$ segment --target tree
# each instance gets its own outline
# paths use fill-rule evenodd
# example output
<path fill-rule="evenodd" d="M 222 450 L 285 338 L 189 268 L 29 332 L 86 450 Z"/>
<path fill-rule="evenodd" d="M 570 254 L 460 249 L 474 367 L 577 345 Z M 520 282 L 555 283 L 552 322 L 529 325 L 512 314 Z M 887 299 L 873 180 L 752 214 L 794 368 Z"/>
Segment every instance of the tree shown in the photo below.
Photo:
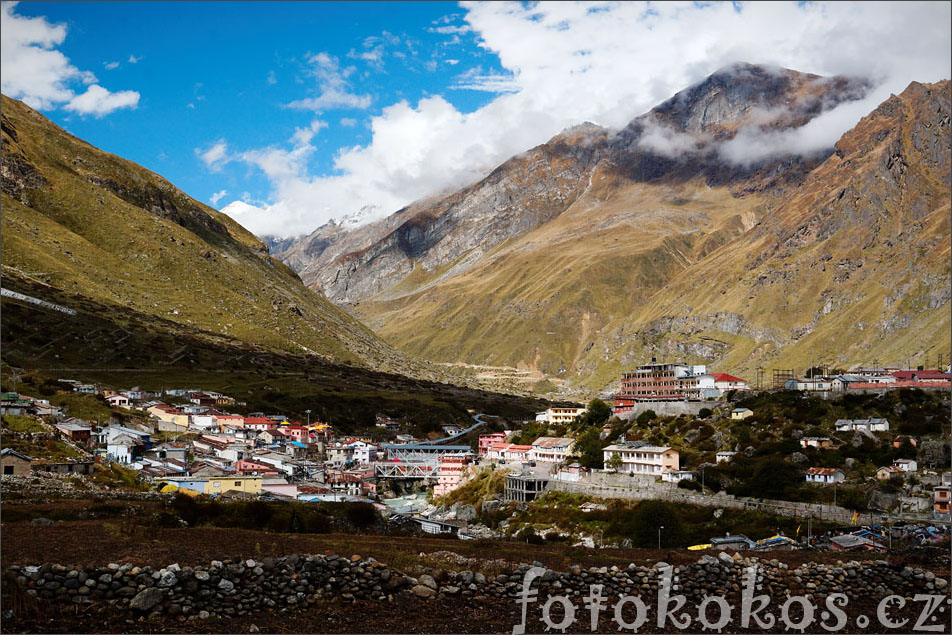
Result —
<path fill-rule="evenodd" d="M 600 399 L 594 398 L 588 405 L 587 410 L 580 416 L 580 423 L 584 425 L 597 426 L 602 424 L 612 416 L 612 409 L 608 404 Z"/>
<path fill-rule="evenodd" d="M 605 462 L 605 467 L 615 472 L 619 470 L 623 464 L 620 454 L 616 453 L 611 456 L 607 462 Z"/>
<path fill-rule="evenodd" d="M 644 427 L 648 423 L 657 418 L 658 415 L 652 410 L 649 409 L 644 411 L 636 417 L 636 422 L 639 426 Z"/>
<path fill-rule="evenodd" d="M 632 540 L 633 546 L 643 548 L 657 548 L 659 540 L 659 528 L 664 527 L 660 532 L 661 544 L 662 548 L 674 548 L 683 546 L 685 539 L 685 534 L 676 505 L 658 500 L 645 500 L 638 503 L 633 512 L 627 515 L 618 514 L 609 529 L 610 533 L 627 537 Z"/>
<path fill-rule="evenodd" d="M 598 430 L 594 428 L 589 428 L 577 438 L 574 448 L 574 452 L 577 457 L 580 464 L 590 469 L 603 469 L 604 456 Z"/>
<path fill-rule="evenodd" d="M 706 408 L 701 408 L 698 413 L 698 417 L 702 419 L 705 419 L 709 417 L 714 413 L 711 409 L 704 407 Z"/>

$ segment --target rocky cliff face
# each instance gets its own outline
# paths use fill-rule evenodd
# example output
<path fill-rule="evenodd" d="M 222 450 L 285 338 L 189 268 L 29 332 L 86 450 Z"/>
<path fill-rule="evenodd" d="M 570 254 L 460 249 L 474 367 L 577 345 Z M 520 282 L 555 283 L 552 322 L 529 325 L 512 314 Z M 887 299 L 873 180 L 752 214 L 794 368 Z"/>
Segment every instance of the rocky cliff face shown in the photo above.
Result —
<path fill-rule="evenodd" d="M 759 365 L 800 366 L 811 348 L 831 350 L 829 364 L 906 360 L 907 353 L 930 354 L 939 341 L 915 335 L 922 329 L 946 332 L 949 270 L 941 264 L 948 253 L 948 84 L 917 85 L 885 103 L 832 147 L 801 156 L 779 150 L 738 155 L 739 143 L 755 135 L 796 130 L 837 104 L 865 95 L 866 82 L 843 77 L 829 78 L 751 65 L 734 65 L 685 90 L 613 134 L 592 126 L 571 130 L 501 166 L 480 183 L 443 198 L 416 204 L 364 229 L 319 231 L 287 252 L 304 279 L 354 311 L 387 340 L 428 359 L 521 367 L 597 387 L 606 385 L 623 368 L 651 356 L 687 358 L 743 373 Z"/>

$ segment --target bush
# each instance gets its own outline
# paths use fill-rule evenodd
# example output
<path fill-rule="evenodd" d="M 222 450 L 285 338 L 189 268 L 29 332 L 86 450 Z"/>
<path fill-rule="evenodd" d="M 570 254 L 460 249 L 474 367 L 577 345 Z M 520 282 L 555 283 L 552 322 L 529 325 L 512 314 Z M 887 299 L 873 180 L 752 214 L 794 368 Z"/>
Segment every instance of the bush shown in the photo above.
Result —
<path fill-rule="evenodd" d="M 702 487 L 700 483 L 696 481 L 692 480 L 685 479 L 678 482 L 678 486 L 679 488 L 698 492 L 702 491 Z"/>
<path fill-rule="evenodd" d="M 525 526 L 515 537 L 517 540 L 531 544 L 539 545 L 544 543 L 544 540 L 535 532 L 534 528 L 530 526 Z"/>
<path fill-rule="evenodd" d="M 698 417 L 704 419 L 709 417 L 713 415 L 713 411 L 711 409 L 704 407 L 706 408 L 701 408 L 698 413 Z"/>
<path fill-rule="evenodd" d="M 645 411 L 638 415 L 636 419 L 636 423 L 640 426 L 644 426 L 658 417 L 658 416 L 654 411 L 650 409 Z"/>
<path fill-rule="evenodd" d="M 629 514 L 617 516 L 609 526 L 608 533 L 632 539 L 633 546 L 643 548 L 658 548 L 659 527 L 665 527 L 661 532 L 661 548 L 673 548 L 683 546 L 686 539 L 677 506 L 660 500 L 646 500 L 638 503 L 633 512 Z"/>
<path fill-rule="evenodd" d="M 372 504 L 368 503 L 350 503 L 346 512 L 347 519 L 359 528 L 364 528 L 372 526 L 377 521 L 378 515 Z"/>

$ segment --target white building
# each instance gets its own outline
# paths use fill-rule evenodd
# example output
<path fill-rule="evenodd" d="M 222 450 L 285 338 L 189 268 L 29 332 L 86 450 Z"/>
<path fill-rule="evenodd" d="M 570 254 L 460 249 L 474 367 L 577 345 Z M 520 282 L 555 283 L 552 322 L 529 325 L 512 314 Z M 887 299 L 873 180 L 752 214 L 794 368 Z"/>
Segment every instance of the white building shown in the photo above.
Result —
<path fill-rule="evenodd" d="M 743 420 L 753 416 L 755 414 L 750 409 L 744 408 L 736 408 L 731 411 L 731 420 Z"/>
<path fill-rule="evenodd" d="M 885 431 L 889 431 L 889 421 L 883 418 L 870 418 L 868 419 L 857 419 L 853 420 L 847 419 L 843 419 L 835 421 L 835 427 L 836 431 L 840 432 L 862 430 L 870 432 Z"/>
<path fill-rule="evenodd" d="M 683 480 L 694 480 L 694 473 L 688 470 L 671 470 L 673 471 L 663 472 L 661 476 L 662 481 L 666 482 L 677 483 Z"/>
<path fill-rule="evenodd" d="M 893 463 L 894 466 L 898 467 L 901 471 L 906 472 L 917 472 L 917 463 L 915 460 L 907 459 L 896 459 Z"/>
<path fill-rule="evenodd" d="M 842 483 L 845 479 L 845 473 L 841 470 L 837 468 L 812 467 L 807 470 L 805 476 L 807 482 L 827 484 L 834 483 Z"/>
<path fill-rule="evenodd" d="M 646 445 L 641 442 L 624 442 L 603 448 L 603 456 L 606 467 L 610 464 L 612 457 L 617 456 L 621 458 L 621 464 L 617 471 L 621 473 L 655 475 L 660 477 L 664 472 L 679 470 L 679 452 L 671 447 Z"/>
<path fill-rule="evenodd" d="M 347 445 L 353 449 L 353 461 L 357 464 L 371 464 L 377 460 L 378 448 L 376 445 L 360 441 L 355 441 Z"/>
<path fill-rule="evenodd" d="M 583 414 L 588 409 L 584 407 L 579 408 L 575 407 L 556 407 L 545 410 L 545 417 L 544 421 L 549 424 L 555 425 L 562 424 L 569 424 L 574 422 L 576 418 Z"/>
<path fill-rule="evenodd" d="M 722 451 L 716 453 L 716 459 L 717 463 L 725 462 L 729 462 L 732 458 L 737 453 L 733 451 Z"/>
<path fill-rule="evenodd" d="M 731 390 L 749 390 L 749 385 L 745 380 L 726 373 L 714 373 L 715 386 L 719 391 L 724 392 Z"/>
<path fill-rule="evenodd" d="M 129 407 L 130 403 L 128 396 L 121 394 L 118 394 L 107 397 L 106 399 L 110 406 L 115 407 L 120 407 L 125 408 Z"/>
<path fill-rule="evenodd" d="M 539 437 L 532 444 L 531 460 L 550 463 L 562 463 L 568 458 L 574 446 L 575 440 L 570 438 L 548 437 Z"/>

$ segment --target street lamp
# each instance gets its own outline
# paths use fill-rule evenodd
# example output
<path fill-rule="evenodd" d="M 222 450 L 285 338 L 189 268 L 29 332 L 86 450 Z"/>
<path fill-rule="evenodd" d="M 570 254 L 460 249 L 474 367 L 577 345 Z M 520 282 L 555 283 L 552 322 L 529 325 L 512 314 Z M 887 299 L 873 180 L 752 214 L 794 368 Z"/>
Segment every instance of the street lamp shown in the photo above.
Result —
<path fill-rule="evenodd" d="M 661 547 L 661 533 L 664 528 L 664 526 L 659 526 L 658 533 L 658 548 L 660 551 Z"/>
<path fill-rule="evenodd" d="M 312 410 L 308 409 L 306 410 L 305 410 L 307 417 L 307 422 L 308 428 L 310 425 L 310 415 L 311 411 Z"/>

